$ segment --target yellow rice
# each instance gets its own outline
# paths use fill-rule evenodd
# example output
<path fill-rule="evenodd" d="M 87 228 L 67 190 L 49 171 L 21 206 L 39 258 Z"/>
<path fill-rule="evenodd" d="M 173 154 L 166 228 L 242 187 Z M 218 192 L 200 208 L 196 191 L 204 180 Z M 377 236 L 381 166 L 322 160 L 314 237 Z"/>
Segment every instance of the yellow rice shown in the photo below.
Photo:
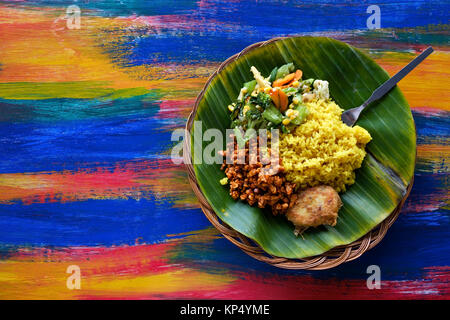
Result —
<path fill-rule="evenodd" d="M 280 154 L 286 173 L 287 180 L 296 183 L 299 188 L 303 189 L 309 187 L 323 184 L 331 186 L 338 192 L 344 192 L 348 186 L 355 182 L 355 175 L 354 170 L 360 167 L 366 154 L 364 147 L 372 138 L 367 130 L 359 126 L 349 127 L 341 121 L 341 115 L 343 111 L 334 101 L 317 100 L 306 104 L 310 113 L 305 122 L 294 129 L 291 133 L 280 135 Z"/>

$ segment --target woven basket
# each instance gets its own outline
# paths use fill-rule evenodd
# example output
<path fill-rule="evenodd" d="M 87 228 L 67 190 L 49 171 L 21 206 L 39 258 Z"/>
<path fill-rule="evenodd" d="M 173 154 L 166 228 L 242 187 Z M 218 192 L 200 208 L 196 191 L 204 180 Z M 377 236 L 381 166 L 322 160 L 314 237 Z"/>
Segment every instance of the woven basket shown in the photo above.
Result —
<path fill-rule="evenodd" d="M 242 51 L 232 56 L 222 63 L 216 71 L 211 75 L 197 98 L 193 108 L 188 118 L 186 126 L 186 135 L 184 139 L 183 152 L 184 162 L 188 172 L 188 178 L 195 194 L 199 200 L 202 211 L 208 219 L 223 235 L 227 239 L 237 246 L 247 254 L 256 259 L 280 268 L 289 269 L 323 270 L 333 268 L 343 263 L 357 259 L 365 252 L 376 246 L 384 237 L 391 226 L 397 218 L 405 201 L 409 194 L 413 184 L 413 178 L 408 186 L 405 194 L 399 204 L 389 216 L 365 235 L 359 239 L 347 245 L 336 247 L 320 255 L 301 259 L 292 259 L 274 256 L 267 253 L 255 242 L 244 235 L 231 228 L 218 217 L 205 197 L 200 188 L 197 181 L 192 163 L 191 153 L 190 134 L 199 103 L 213 78 L 227 66 L 231 62 L 253 49 L 266 45 L 269 43 L 285 38 L 280 37 L 253 44 Z"/>

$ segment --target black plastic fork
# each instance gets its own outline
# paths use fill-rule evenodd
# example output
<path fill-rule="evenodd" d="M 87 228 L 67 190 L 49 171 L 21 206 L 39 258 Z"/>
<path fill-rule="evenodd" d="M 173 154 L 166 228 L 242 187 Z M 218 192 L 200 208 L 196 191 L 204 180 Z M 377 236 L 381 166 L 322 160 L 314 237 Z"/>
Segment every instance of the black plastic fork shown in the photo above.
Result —
<path fill-rule="evenodd" d="M 368 105 L 384 96 L 387 93 L 402 79 L 419 64 L 434 51 L 432 47 L 429 47 L 392 77 L 375 90 L 369 98 L 361 106 L 350 109 L 345 111 L 341 116 L 342 121 L 349 126 L 353 126 L 358 119 L 361 113 Z"/>

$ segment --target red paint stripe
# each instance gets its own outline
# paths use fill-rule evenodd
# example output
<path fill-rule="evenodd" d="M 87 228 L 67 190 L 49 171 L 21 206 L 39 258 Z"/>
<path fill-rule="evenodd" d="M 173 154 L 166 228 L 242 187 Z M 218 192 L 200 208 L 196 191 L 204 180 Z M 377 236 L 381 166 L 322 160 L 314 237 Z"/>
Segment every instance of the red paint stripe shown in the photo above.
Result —
<path fill-rule="evenodd" d="M 243 299 L 250 300 L 254 299 L 269 300 L 297 300 L 308 299 L 319 300 L 323 299 L 344 300 L 362 300 L 399 299 L 403 300 L 422 299 L 429 299 L 450 300 L 450 267 L 433 267 L 425 269 L 426 273 L 422 279 L 418 280 L 382 281 L 381 288 L 369 290 L 366 285 L 366 279 L 318 279 L 311 276 L 272 276 L 245 274 L 240 274 L 238 279 L 231 285 L 222 290 L 183 291 L 167 294 L 148 295 L 144 294 L 111 295 L 100 297 L 104 299 L 232 299 Z M 98 296 L 86 295 L 79 298 L 86 299 L 99 299 Z"/>
<path fill-rule="evenodd" d="M 157 272 L 165 272 L 177 268 L 173 265 L 171 266 L 168 260 L 167 255 L 168 250 L 172 249 L 176 244 L 176 242 L 159 244 L 110 247 L 72 247 L 55 249 L 41 248 L 35 248 L 31 249 L 23 248 L 18 249 L 13 255 L 8 257 L 8 261 L 21 262 L 28 262 L 31 260 L 35 263 L 46 263 L 54 261 L 80 265 L 83 266 L 83 274 L 87 276 L 136 275 L 153 274 Z"/>

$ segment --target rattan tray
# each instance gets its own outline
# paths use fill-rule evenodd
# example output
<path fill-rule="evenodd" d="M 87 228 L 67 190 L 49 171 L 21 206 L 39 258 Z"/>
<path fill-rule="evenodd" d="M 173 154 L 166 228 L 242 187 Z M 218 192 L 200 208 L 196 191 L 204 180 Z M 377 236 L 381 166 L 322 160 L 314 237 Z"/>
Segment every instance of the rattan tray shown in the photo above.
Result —
<path fill-rule="evenodd" d="M 323 270 L 333 268 L 343 263 L 357 259 L 365 252 L 376 246 L 384 237 L 391 226 L 397 218 L 405 201 L 409 194 L 413 184 L 413 178 L 408 186 L 405 194 L 399 204 L 389 216 L 369 232 L 359 239 L 347 245 L 336 247 L 320 255 L 302 259 L 290 259 L 271 255 L 267 253 L 251 239 L 233 229 L 221 220 L 216 214 L 202 192 L 197 181 L 192 163 L 191 155 L 190 134 L 199 103 L 213 78 L 231 62 L 249 51 L 275 41 L 284 38 L 274 38 L 267 41 L 256 43 L 246 48 L 242 51 L 232 56 L 222 63 L 219 67 L 209 78 L 204 87 L 198 96 L 186 123 L 186 135 L 184 139 L 183 152 L 184 163 L 187 169 L 189 181 L 195 194 L 199 200 L 202 211 L 208 219 L 223 235 L 227 239 L 237 246 L 247 254 L 252 257 L 260 261 L 265 262 L 279 268 L 292 269 Z"/>

